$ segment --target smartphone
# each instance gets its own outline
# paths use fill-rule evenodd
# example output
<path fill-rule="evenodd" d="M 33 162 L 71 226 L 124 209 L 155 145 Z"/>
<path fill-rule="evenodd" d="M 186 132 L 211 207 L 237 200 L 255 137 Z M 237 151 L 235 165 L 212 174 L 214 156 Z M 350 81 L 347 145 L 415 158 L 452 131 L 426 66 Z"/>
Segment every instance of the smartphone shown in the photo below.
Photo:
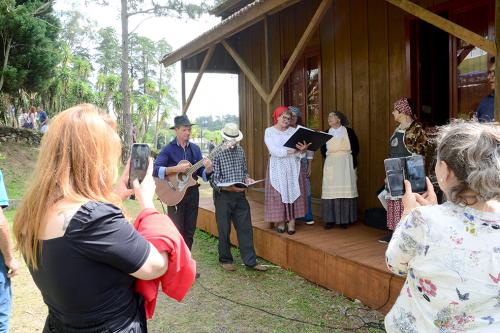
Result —
<path fill-rule="evenodd" d="M 403 196 L 405 191 L 404 188 L 404 173 L 402 169 L 400 170 L 391 170 L 387 171 L 386 176 L 387 174 L 387 183 L 390 195 L 393 197 Z"/>
<path fill-rule="evenodd" d="M 400 158 L 389 158 L 384 160 L 384 165 L 386 173 L 389 171 L 394 170 L 404 170 L 404 160 Z"/>
<path fill-rule="evenodd" d="M 426 185 L 425 164 L 424 157 L 420 155 L 414 155 L 406 158 L 406 179 L 411 183 L 412 191 L 418 193 L 424 193 L 427 189 Z"/>
<path fill-rule="evenodd" d="M 149 158 L 151 153 L 149 145 L 144 143 L 136 143 L 132 145 L 130 162 L 129 177 L 128 184 L 128 188 L 133 188 L 133 183 L 134 179 L 138 179 L 141 183 L 146 175 L 148 167 L 149 162 Z"/>

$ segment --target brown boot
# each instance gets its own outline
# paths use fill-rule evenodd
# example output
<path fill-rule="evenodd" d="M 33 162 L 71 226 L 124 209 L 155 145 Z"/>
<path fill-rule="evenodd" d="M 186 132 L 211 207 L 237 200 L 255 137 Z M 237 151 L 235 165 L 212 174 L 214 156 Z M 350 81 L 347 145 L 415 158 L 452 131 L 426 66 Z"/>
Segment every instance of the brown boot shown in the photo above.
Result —
<path fill-rule="evenodd" d="M 252 267 L 247 267 L 249 268 L 256 271 L 267 271 L 268 269 L 268 268 L 262 265 L 258 264 Z"/>
<path fill-rule="evenodd" d="M 227 271 L 235 271 L 236 269 L 235 265 L 232 263 L 222 263 L 222 268 Z"/>

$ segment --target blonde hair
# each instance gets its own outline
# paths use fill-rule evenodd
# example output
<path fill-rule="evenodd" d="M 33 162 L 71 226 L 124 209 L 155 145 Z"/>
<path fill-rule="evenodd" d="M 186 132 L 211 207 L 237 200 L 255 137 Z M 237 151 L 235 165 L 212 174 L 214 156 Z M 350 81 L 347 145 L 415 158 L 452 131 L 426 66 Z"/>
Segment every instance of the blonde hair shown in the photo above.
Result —
<path fill-rule="evenodd" d="M 48 209 L 58 201 L 64 198 L 77 201 L 86 202 L 90 200 L 95 201 L 109 202 L 121 207 L 119 198 L 113 193 L 112 187 L 118 175 L 118 165 L 121 153 L 121 144 L 120 139 L 115 130 L 115 123 L 95 106 L 91 104 L 80 104 L 64 111 L 57 115 L 51 123 L 51 129 L 43 136 L 39 154 L 31 184 L 15 216 L 13 231 L 17 242 L 17 246 L 30 267 L 37 269 L 42 243 L 40 239 L 40 231 L 43 227 Z"/>
<path fill-rule="evenodd" d="M 463 121 L 457 120 L 448 125 L 441 127 L 439 131 L 437 150 L 437 155 L 438 161 L 444 161 L 447 165 L 454 173 L 458 181 L 456 185 L 446 191 L 447 198 L 452 202 L 458 204 L 467 204 L 466 192 L 470 191 L 474 192 L 477 200 L 481 201 L 500 200 L 500 126 L 496 123 L 482 123 L 471 121 Z"/>

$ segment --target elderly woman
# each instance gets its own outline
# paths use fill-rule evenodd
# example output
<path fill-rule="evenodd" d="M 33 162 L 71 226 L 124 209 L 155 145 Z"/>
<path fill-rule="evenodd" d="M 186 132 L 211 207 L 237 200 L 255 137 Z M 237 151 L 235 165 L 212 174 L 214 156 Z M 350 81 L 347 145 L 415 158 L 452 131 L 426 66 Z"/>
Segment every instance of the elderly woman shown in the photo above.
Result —
<path fill-rule="evenodd" d="M 337 111 L 329 112 L 328 121 L 330 128 L 327 132 L 333 136 L 322 148 L 322 155 L 326 157 L 323 172 L 322 195 L 322 217 L 325 224 L 325 229 L 330 229 L 339 224 L 342 229 L 357 221 L 357 200 L 358 194 L 356 181 L 357 177 L 355 169 L 357 165 L 357 156 L 359 152 L 359 146 L 358 139 L 353 129 L 347 127 L 348 123 L 347 117 L 342 113 Z"/>
<path fill-rule="evenodd" d="M 417 154 L 425 156 L 430 145 L 429 141 L 421 124 L 417 121 L 413 104 L 408 98 L 404 97 L 395 102 L 392 114 L 395 121 L 399 124 L 391 136 L 389 142 L 389 158 L 396 158 L 405 157 Z M 387 194 L 387 229 L 393 231 L 400 220 L 403 210 L 403 205 L 400 197 L 392 197 Z M 389 234 L 378 241 L 384 243 L 388 243 L 393 235 Z"/>
<path fill-rule="evenodd" d="M 270 154 L 266 178 L 265 191 L 265 222 L 277 223 L 277 233 L 283 233 L 286 229 L 286 224 L 288 221 L 288 234 L 292 236 L 295 232 L 295 219 L 304 216 L 306 212 L 306 198 L 304 174 L 300 172 L 300 159 L 303 157 L 308 145 L 304 143 L 297 144 L 296 149 L 284 147 L 284 145 L 294 132 L 294 128 L 290 127 L 290 121 L 293 113 L 284 106 L 277 107 L 273 114 L 274 126 L 270 127 L 265 130 L 265 136 L 264 140 Z"/>
<path fill-rule="evenodd" d="M 385 318 L 386 332 L 482 332 L 500 332 L 500 181 L 500 126 L 496 124 L 483 124 L 471 122 L 457 122 L 442 128 L 438 137 L 436 173 L 438 184 L 445 194 L 448 201 L 438 206 L 432 183 L 427 179 L 428 191 L 422 195 L 413 193 L 409 182 L 405 181 L 406 192 L 403 198 L 404 206 L 403 218 L 397 227 L 387 249 L 386 258 L 389 269 L 396 274 L 406 276 L 406 281 L 395 304 Z"/>
<path fill-rule="evenodd" d="M 162 276 L 168 268 L 168 257 L 165 251 L 160 252 L 136 231 L 124 216 L 121 209 L 122 201 L 134 193 L 127 189 L 128 167 L 113 189 L 113 184 L 117 178 L 121 149 L 121 141 L 110 118 L 91 104 L 82 104 L 59 113 L 54 119 L 52 129 L 44 135 L 32 182 L 14 219 L 14 233 L 18 247 L 26 262 L 32 276 L 48 307 L 48 315 L 43 332 L 134 332 L 139 333 L 147 331 L 143 298 L 134 292 L 135 279 L 151 280 Z M 143 183 L 134 180 L 135 196 L 142 210 L 154 209 L 153 200 L 155 187 L 152 175 L 152 160 Z"/>

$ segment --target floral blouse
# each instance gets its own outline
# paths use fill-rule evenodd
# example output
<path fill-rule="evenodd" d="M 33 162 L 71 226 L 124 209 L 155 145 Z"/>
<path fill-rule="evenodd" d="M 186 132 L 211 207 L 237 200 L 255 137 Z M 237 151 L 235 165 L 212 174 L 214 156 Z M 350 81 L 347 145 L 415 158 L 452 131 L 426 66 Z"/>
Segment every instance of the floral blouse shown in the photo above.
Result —
<path fill-rule="evenodd" d="M 406 276 L 406 281 L 395 304 L 385 318 L 386 332 L 425 333 L 491 332 L 500 333 L 500 214 L 482 212 L 450 203 L 440 205 L 421 207 L 414 210 L 398 224 L 386 253 L 386 259 L 389 269 L 397 275 Z"/>

